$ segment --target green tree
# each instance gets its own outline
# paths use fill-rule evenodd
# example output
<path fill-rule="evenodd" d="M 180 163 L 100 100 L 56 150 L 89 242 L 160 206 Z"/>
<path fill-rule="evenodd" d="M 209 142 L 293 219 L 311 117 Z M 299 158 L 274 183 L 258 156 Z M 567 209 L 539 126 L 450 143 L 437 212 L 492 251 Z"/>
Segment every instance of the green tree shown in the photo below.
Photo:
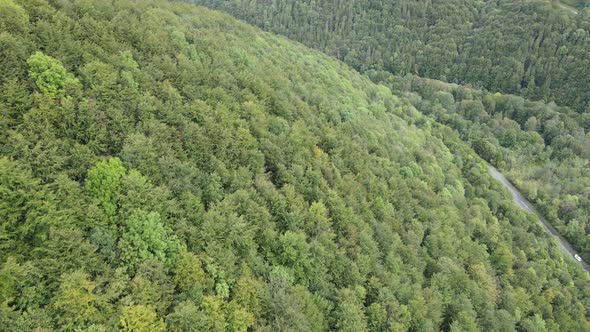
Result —
<path fill-rule="evenodd" d="M 27 61 L 29 68 L 29 75 L 35 82 L 40 91 L 48 96 L 61 97 L 65 96 L 68 88 L 72 88 L 79 83 L 76 78 L 71 74 L 66 72 L 66 70 L 60 61 L 46 55 L 38 51 L 30 56 Z"/>
<path fill-rule="evenodd" d="M 30 170 L 23 166 L 21 162 L 10 160 L 3 156 L 0 160 L 0 218 L 2 222 L 0 226 L 0 256 L 3 260 L 12 252 L 26 253 L 32 246 L 39 245 L 46 237 L 51 218 L 55 216 L 56 208 L 53 204 L 53 195 L 44 190 L 39 180 L 34 178 Z"/>
<path fill-rule="evenodd" d="M 338 299 L 335 315 L 335 328 L 339 331 L 368 331 L 367 323 L 367 319 L 363 310 L 361 297 L 362 297 L 364 290 L 359 288 L 355 290 L 349 289 L 345 289 L 339 290 Z"/>
<path fill-rule="evenodd" d="M 451 323 L 450 331 L 455 332 L 475 332 L 479 330 L 476 323 L 475 319 L 468 313 L 462 311 L 457 314 L 456 319 Z"/>
<path fill-rule="evenodd" d="M 547 330 L 588 330 L 590 286 L 583 271 L 562 253 L 533 218 L 518 210 L 508 193 L 489 176 L 485 163 L 471 148 L 478 141 L 488 142 L 498 165 L 517 185 L 531 178 L 537 204 L 554 224 L 578 233 L 588 227 L 587 131 L 582 116 L 565 107 L 482 91 L 476 88 L 510 89 L 539 98 L 569 99 L 572 104 L 584 105 L 586 83 L 574 88 L 558 76 L 578 75 L 566 81 L 580 81 L 589 74 L 578 61 L 587 58 L 585 16 L 529 15 L 554 12 L 551 3 L 539 1 L 310 1 L 273 0 L 267 3 L 227 1 L 226 5 L 265 16 L 274 27 L 287 24 L 303 38 L 317 38 L 320 47 L 363 70 L 376 69 L 369 79 L 332 58 L 207 9 L 171 1 L 67 1 L 19 0 L 18 5 L 29 18 L 24 29 L 0 30 L 0 298 L 0 331 L 88 330 L 259 331 L 393 330 L 398 331 L 475 330 L 508 331 L 540 328 L 539 316 Z M 84 83 L 71 86 L 49 82 L 59 96 L 44 94 L 28 71 L 27 59 L 37 49 L 53 56 Z M 385 71 L 414 72 L 457 82 L 472 82 L 476 89 L 408 75 L 399 77 Z M 538 120 L 538 133 L 520 130 L 533 115 Z M 533 21 L 521 25 L 519 20 L 535 16 Z M 588 236 L 579 236 L 586 248 Z"/>
<path fill-rule="evenodd" d="M 520 324 L 523 331 L 530 332 L 536 331 L 540 332 L 544 332 L 548 331 L 546 327 L 546 324 L 542 317 L 538 315 L 536 315 L 532 317 L 528 317 L 522 320 Z"/>
<path fill-rule="evenodd" d="M 246 332 L 253 325 L 254 321 L 254 316 L 247 309 L 243 307 L 235 301 L 231 301 L 226 307 L 226 314 L 228 323 L 228 327 L 227 329 L 231 332 Z"/>
<path fill-rule="evenodd" d="M 173 266 L 180 251 L 181 247 L 176 238 L 163 224 L 159 213 L 155 212 L 148 212 L 141 210 L 136 210 L 124 221 L 122 231 L 118 246 L 121 252 L 120 257 L 122 265 L 127 267 L 132 275 L 141 263 L 148 260 L 156 260 L 162 262 L 168 267 Z"/>
<path fill-rule="evenodd" d="M 247 268 L 243 274 L 237 281 L 232 289 L 232 299 L 244 308 L 247 308 L 249 312 L 251 312 L 257 324 L 256 320 L 260 320 L 268 314 L 268 289 L 262 281 L 255 278 Z"/>
<path fill-rule="evenodd" d="M 215 332 L 221 332 L 225 331 L 227 327 L 227 323 L 225 314 L 223 310 L 223 302 L 219 298 L 211 296 L 204 296 L 201 306 L 205 319 L 202 323 L 201 330 L 205 330 Z"/>
<path fill-rule="evenodd" d="M 171 331 L 176 332 L 196 332 L 203 331 L 202 328 L 204 325 L 203 321 L 207 319 L 204 315 L 194 303 L 190 301 L 184 301 L 176 305 L 173 312 L 166 317 L 167 328 Z"/>
<path fill-rule="evenodd" d="M 373 303 L 367 308 L 367 312 L 368 330 L 374 332 L 386 331 L 387 317 L 387 312 L 385 308 L 381 304 L 377 303 Z"/>
<path fill-rule="evenodd" d="M 96 306 L 97 297 L 94 292 L 96 287 L 96 283 L 89 279 L 89 275 L 82 271 L 77 271 L 62 275 L 60 282 L 60 288 L 52 302 L 52 306 L 56 312 L 56 317 L 58 317 L 58 322 L 61 328 L 66 331 L 71 331 L 81 327 L 87 326 L 92 322 L 96 322 L 100 316 Z"/>
<path fill-rule="evenodd" d="M 130 299 L 136 304 L 148 305 L 154 308 L 158 314 L 164 315 L 172 304 L 175 290 L 174 285 L 167 270 L 160 261 L 154 260 L 145 260 L 138 268 L 129 286 Z"/>
<path fill-rule="evenodd" d="M 22 33 L 28 29 L 29 17 L 26 11 L 22 7 L 18 5 L 12 0 L 3 0 L 0 4 L 0 31 L 5 31 L 9 32 Z"/>
<path fill-rule="evenodd" d="M 509 276 L 512 275 L 513 267 L 512 268 L 513 260 L 513 256 L 510 250 L 504 246 L 497 248 L 493 253 L 493 261 L 497 269 L 500 273 L 505 274 Z"/>
<path fill-rule="evenodd" d="M 126 306 L 122 308 L 120 319 L 121 332 L 161 332 L 165 331 L 165 324 L 161 317 L 160 319 L 154 310 L 151 306 L 138 305 Z"/>
<path fill-rule="evenodd" d="M 200 301 L 204 290 L 210 290 L 212 287 L 212 283 L 203 270 L 201 260 L 193 253 L 183 250 L 180 254 L 177 261 L 175 269 L 174 281 L 179 291 L 185 293 L 188 298 L 194 301 Z"/>
<path fill-rule="evenodd" d="M 0 306 L 7 307 L 14 302 L 15 298 L 21 289 L 23 285 L 26 276 L 34 270 L 30 264 L 20 265 L 14 257 L 8 257 L 0 269 Z"/>
<path fill-rule="evenodd" d="M 120 194 L 121 178 L 125 175 L 126 170 L 121 161 L 116 157 L 98 162 L 95 166 L 88 170 L 88 173 L 86 178 L 85 187 L 90 196 L 96 199 L 103 208 L 105 212 L 108 216 L 113 216 L 116 214 L 118 206 L 117 205 Z"/>

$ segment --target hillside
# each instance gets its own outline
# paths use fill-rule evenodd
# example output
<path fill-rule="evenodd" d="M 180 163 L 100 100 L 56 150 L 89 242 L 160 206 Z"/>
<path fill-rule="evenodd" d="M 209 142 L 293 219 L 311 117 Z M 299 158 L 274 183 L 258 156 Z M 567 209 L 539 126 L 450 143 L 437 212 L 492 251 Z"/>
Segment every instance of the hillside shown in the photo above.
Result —
<path fill-rule="evenodd" d="M 485 163 L 449 128 L 419 113 L 407 98 L 394 95 L 388 87 L 374 83 L 337 60 L 203 7 L 159 1 L 86 1 L 0 0 L 0 331 L 423 331 L 582 331 L 590 329 L 590 276 L 563 254 L 534 218 L 515 207 L 508 193 L 488 175 Z"/>
<path fill-rule="evenodd" d="M 590 41 L 587 36 L 590 11 L 585 9 L 584 1 L 554 2 L 533 0 L 525 1 L 445 1 L 423 2 L 389 1 L 357 1 L 344 3 L 274 0 L 270 5 L 254 2 L 205 0 L 190 1 L 224 10 L 262 28 L 288 36 L 341 59 L 376 80 L 403 94 L 409 92 L 409 98 L 420 111 L 459 131 L 463 140 L 475 148 L 479 155 L 502 170 L 586 259 L 590 261 L 590 160 L 590 115 L 587 104 L 590 80 L 586 71 L 589 67 Z M 466 84 L 460 85 L 433 80 L 428 77 Z"/>
<path fill-rule="evenodd" d="M 402 76 L 409 74 L 455 83 L 466 84 L 493 92 L 517 94 L 532 100 L 555 101 L 558 105 L 569 106 L 579 112 L 589 112 L 590 105 L 590 10 L 584 8 L 584 1 L 509 0 L 491 1 L 466 1 L 462 0 L 424 1 L 361 0 L 357 1 L 305 1 L 283 0 L 260 1 L 184 0 L 225 11 L 256 26 L 286 36 L 338 58 L 362 72 L 371 69 L 383 70 Z M 577 6 L 577 15 L 570 7 Z"/>
<path fill-rule="evenodd" d="M 462 86 L 412 76 L 400 77 L 385 72 L 371 71 L 367 74 L 373 81 L 388 85 L 396 94 L 406 96 L 418 110 L 439 122 L 456 129 L 464 141 L 471 145 L 480 156 L 501 169 L 556 228 L 571 243 L 579 250 L 586 260 L 590 260 L 590 190 L 590 134 L 590 113 L 575 113 L 566 107 L 529 101 L 517 96 L 481 91 Z"/>

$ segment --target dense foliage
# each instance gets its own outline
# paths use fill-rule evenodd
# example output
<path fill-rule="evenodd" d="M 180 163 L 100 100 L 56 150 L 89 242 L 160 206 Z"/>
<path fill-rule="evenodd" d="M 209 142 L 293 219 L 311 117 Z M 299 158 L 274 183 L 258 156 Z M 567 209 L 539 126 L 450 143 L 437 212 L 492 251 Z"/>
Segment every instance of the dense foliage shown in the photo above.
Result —
<path fill-rule="evenodd" d="M 564 107 L 528 101 L 518 96 L 492 94 L 455 85 L 411 76 L 400 78 L 387 73 L 373 71 L 368 74 L 376 82 L 382 82 L 398 93 L 408 93 L 407 97 L 422 112 L 459 131 L 463 140 L 469 142 L 479 155 L 504 171 L 530 200 L 534 202 L 542 213 L 582 254 L 586 259 L 590 259 L 590 113 L 578 114 Z"/>
<path fill-rule="evenodd" d="M 556 1 L 534 0 L 516 1 L 510 0 L 486 1 L 442 0 L 428 1 L 358 0 L 354 1 L 298 0 L 244 1 L 240 0 L 184 0 L 224 11 L 266 30 L 281 34 L 337 57 L 362 72 L 368 69 L 381 69 L 403 76 L 409 73 L 425 77 L 483 88 L 493 92 L 516 93 L 528 99 L 551 101 L 570 106 L 580 112 L 590 112 L 590 9 L 583 9 L 589 1 L 568 1 L 581 9 L 575 9 Z"/>
<path fill-rule="evenodd" d="M 224 10 L 265 29 L 286 35 L 339 58 L 399 92 L 411 92 L 410 99 L 419 110 L 458 130 L 462 138 L 471 144 L 479 155 L 503 170 L 546 217 L 586 258 L 590 260 L 590 143 L 589 72 L 590 39 L 588 35 L 590 10 L 583 10 L 589 3 L 582 1 L 550 2 L 536 1 L 441 1 L 427 2 L 359 1 L 347 2 L 274 0 L 271 4 L 249 1 L 191 0 L 197 3 Z M 566 107 L 529 101 L 517 96 L 474 90 L 469 85 L 496 91 L 518 93 L 528 98 L 551 100 L 573 106 L 577 113 Z M 417 77 L 408 73 L 468 84 L 462 87 Z"/>
<path fill-rule="evenodd" d="M 536 220 L 514 206 L 508 193 L 488 175 L 484 162 L 450 129 L 420 114 L 405 98 L 397 98 L 387 87 L 375 84 L 338 61 L 204 8 L 157 1 L 92 1 L 0 0 L 0 331 L 323 331 L 477 331 L 582 331 L 590 329 L 590 276 L 562 253 Z"/>

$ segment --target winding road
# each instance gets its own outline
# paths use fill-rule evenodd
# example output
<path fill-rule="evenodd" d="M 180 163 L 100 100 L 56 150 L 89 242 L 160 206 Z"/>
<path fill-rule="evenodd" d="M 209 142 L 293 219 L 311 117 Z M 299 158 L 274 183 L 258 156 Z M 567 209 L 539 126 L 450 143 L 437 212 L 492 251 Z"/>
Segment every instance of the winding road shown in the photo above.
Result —
<path fill-rule="evenodd" d="M 528 200 L 494 167 L 488 164 L 488 168 L 492 177 L 499 181 L 504 187 L 508 189 L 512 196 L 515 203 L 524 210 L 537 216 L 540 221 L 548 232 L 553 236 L 559 240 L 560 247 L 566 254 L 569 257 L 575 262 L 581 264 L 586 271 L 590 273 L 590 266 L 585 262 L 579 262 L 574 259 L 574 255 L 578 253 L 574 249 L 557 231 L 554 227 L 545 220 Z"/>
<path fill-rule="evenodd" d="M 577 15 L 580 12 L 576 8 L 566 4 L 559 2 L 558 1 L 558 6 L 573 13 Z"/>

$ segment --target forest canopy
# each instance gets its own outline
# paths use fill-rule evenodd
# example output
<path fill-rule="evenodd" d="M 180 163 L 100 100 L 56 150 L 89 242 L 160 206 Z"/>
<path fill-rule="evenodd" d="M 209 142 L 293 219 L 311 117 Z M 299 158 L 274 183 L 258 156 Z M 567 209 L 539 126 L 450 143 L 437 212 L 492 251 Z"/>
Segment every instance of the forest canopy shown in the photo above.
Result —
<path fill-rule="evenodd" d="M 202 7 L 161 1 L 39 0 L 0 0 L 0 331 L 418 331 L 582 331 L 590 329 L 590 276 L 562 252 L 534 217 L 515 207 L 508 192 L 489 176 L 485 163 L 454 130 L 420 113 L 405 94 L 371 81 L 336 59 Z"/>
<path fill-rule="evenodd" d="M 432 1 L 422 2 L 400 1 L 361 1 L 345 2 L 274 0 L 267 3 L 244 1 L 189 0 L 226 11 L 266 30 L 282 34 L 343 60 L 378 83 L 386 84 L 397 94 L 403 94 L 424 114 L 458 131 L 463 139 L 483 158 L 503 171 L 554 227 L 572 244 L 585 260 L 590 260 L 590 109 L 588 105 L 590 40 L 587 35 L 590 12 L 588 1 Z"/>
<path fill-rule="evenodd" d="M 588 1 L 526 0 L 473 1 L 455 0 L 434 1 L 360 0 L 352 1 L 296 0 L 245 1 L 239 0 L 183 0 L 225 11 L 265 30 L 284 35 L 342 60 L 361 72 L 371 69 L 384 70 L 397 75 L 411 74 L 453 83 L 466 84 L 493 92 L 517 94 L 532 100 L 555 101 L 558 105 L 569 106 L 579 112 L 590 112 L 590 9 Z"/>
<path fill-rule="evenodd" d="M 367 74 L 372 80 L 389 86 L 395 93 L 404 95 L 424 114 L 457 130 L 464 141 L 471 145 L 475 152 L 480 156 L 505 172 L 528 199 L 533 202 L 543 215 L 581 254 L 586 260 L 590 260 L 590 172 L 590 113 L 579 114 L 566 107 L 529 101 L 518 96 L 480 91 L 456 85 L 413 76 L 401 77 L 378 71 L 372 71 Z"/>

